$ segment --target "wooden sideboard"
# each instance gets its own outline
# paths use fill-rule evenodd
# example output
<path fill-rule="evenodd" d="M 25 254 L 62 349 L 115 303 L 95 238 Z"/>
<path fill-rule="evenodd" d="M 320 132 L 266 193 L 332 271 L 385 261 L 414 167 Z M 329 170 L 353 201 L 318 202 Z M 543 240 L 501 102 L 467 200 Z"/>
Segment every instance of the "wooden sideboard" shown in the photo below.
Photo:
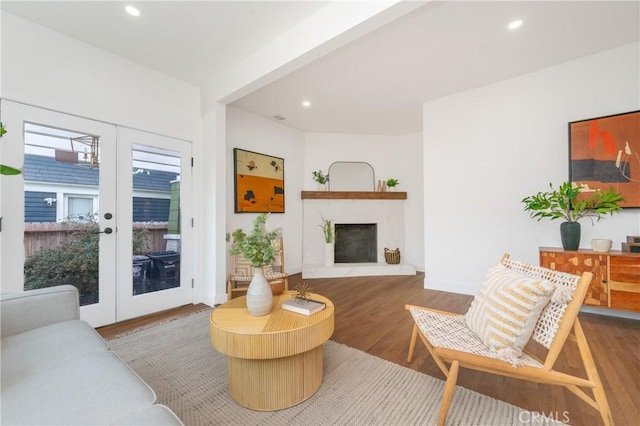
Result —
<path fill-rule="evenodd" d="M 605 253 L 584 249 L 576 251 L 566 251 L 561 248 L 549 247 L 539 247 L 540 266 L 560 271 L 579 275 L 586 271 L 592 272 L 594 276 L 584 301 L 585 305 L 591 306 L 640 312 L 640 253 L 629 253 L 615 250 Z"/>

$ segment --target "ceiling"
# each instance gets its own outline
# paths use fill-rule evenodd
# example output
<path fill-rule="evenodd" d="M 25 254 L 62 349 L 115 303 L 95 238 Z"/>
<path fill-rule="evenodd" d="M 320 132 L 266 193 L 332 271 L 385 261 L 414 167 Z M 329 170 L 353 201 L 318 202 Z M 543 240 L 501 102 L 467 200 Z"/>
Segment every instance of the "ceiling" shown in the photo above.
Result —
<path fill-rule="evenodd" d="M 283 124 L 308 132 L 320 132 L 399 135 L 422 130 L 422 102 L 493 83 L 612 48 L 638 41 L 640 37 L 640 1 L 531 1 L 437 1 L 428 3 L 407 15 L 236 101 L 233 105 L 272 119 L 277 115 L 285 118 Z M 201 87 L 283 32 L 324 7 L 328 2 L 298 1 L 285 2 L 277 1 L 134 1 L 142 14 L 137 18 L 124 14 L 124 2 L 29 2 L 4 0 L 1 9 L 194 85 Z M 524 20 L 520 29 L 510 31 L 505 27 L 514 19 Z M 311 106 L 306 108 L 301 105 L 303 100 L 311 101 Z"/>
<path fill-rule="evenodd" d="M 2 0 L 1 9 L 140 64 L 197 86 L 201 87 L 210 79 L 221 73 L 284 31 L 325 6 L 328 2 L 271 1 L 130 1 L 12 1 Z M 138 17 L 128 15 L 123 8 L 129 4 L 135 4 L 141 13 Z"/>

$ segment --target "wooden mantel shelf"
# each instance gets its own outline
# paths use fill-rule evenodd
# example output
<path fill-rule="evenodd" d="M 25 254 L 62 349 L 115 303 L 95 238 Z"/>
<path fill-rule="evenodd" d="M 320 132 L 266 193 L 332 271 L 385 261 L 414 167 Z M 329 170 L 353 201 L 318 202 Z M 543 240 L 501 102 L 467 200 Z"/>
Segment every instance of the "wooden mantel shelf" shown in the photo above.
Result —
<path fill-rule="evenodd" d="M 344 191 L 301 191 L 301 199 L 358 199 L 387 200 L 403 200 L 407 199 L 407 192 L 386 192 Z"/>

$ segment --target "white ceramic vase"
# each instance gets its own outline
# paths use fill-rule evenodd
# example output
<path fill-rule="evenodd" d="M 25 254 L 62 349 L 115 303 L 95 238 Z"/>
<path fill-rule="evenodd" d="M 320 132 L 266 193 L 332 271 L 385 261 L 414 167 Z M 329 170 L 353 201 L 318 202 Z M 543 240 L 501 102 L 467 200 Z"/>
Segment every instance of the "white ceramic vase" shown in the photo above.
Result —
<path fill-rule="evenodd" d="M 329 267 L 334 265 L 334 243 L 325 243 L 324 254 L 324 266 L 325 266 Z"/>
<path fill-rule="evenodd" d="M 265 277 L 264 272 L 262 267 L 254 267 L 254 274 L 251 282 L 248 287 L 246 298 L 246 302 L 249 315 L 254 316 L 263 316 L 268 314 L 271 310 L 273 302 L 273 295 L 271 287 Z"/>

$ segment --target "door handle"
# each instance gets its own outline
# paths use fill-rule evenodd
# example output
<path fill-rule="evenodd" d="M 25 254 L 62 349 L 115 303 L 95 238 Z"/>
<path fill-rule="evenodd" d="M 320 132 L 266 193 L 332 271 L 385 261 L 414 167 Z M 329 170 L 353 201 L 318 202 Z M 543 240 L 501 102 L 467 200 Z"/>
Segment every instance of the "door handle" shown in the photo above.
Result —
<path fill-rule="evenodd" d="M 110 234 L 113 233 L 113 229 L 109 227 L 108 227 L 103 230 L 105 231 L 101 231 L 95 233 L 97 234 L 104 233 L 106 234 Z"/>

